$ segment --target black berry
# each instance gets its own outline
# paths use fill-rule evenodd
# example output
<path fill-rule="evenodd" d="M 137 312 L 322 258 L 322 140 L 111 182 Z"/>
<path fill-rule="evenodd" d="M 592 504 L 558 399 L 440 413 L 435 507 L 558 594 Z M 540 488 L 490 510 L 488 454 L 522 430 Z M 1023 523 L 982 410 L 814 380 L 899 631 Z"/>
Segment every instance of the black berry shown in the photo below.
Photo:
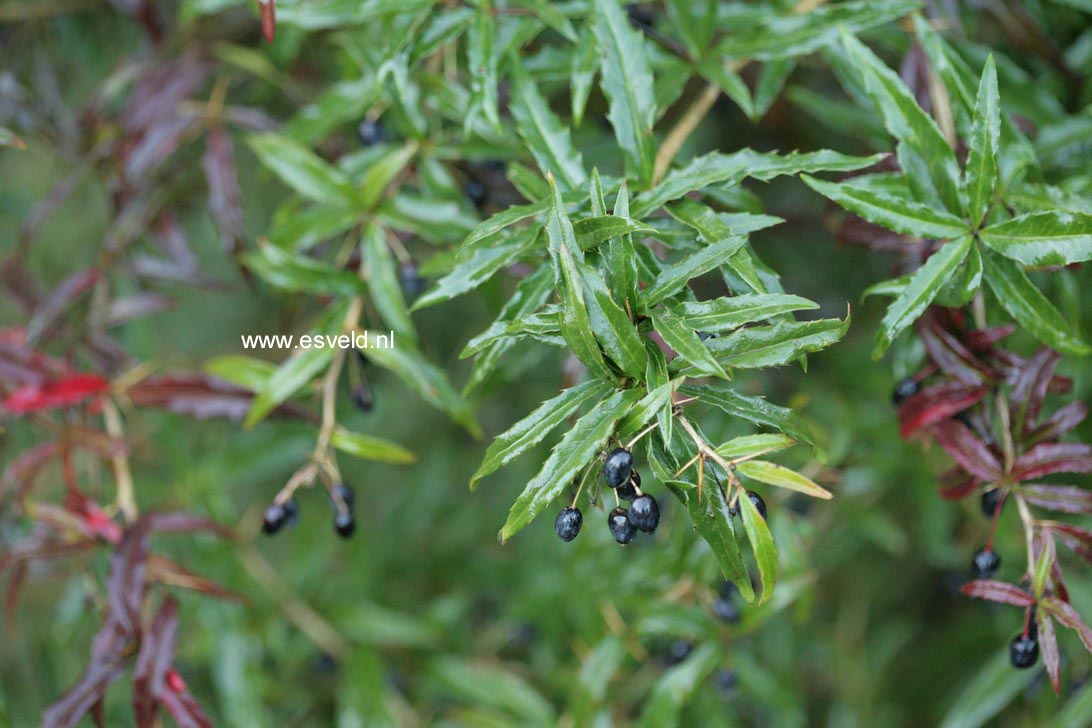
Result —
<path fill-rule="evenodd" d="M 613 509 L 608 516 L 608 523 L 611 534 L 618 543 L 624 545 L 629 543 L 633 538 L 636 532 L 636 529 L 630 520 L 626 509 L 621 507 Z"/>
<path fill-rule="evenodd" d="M 669 645 L 665 656 L 665 660 L 668 665 L 675 665 L 681 663 L 689 656 L 693 649 L 693 645 L 689 642 L 685 640 L 680 639 L 674 641 Z"/>
<path fill-rule="evenodd" d="M 997 508 L 998 503 L 1001 498 L 1001 489 L 997 488 L 984 492 L 981 497 L 981 509 L 983 514 L 988 518 L 993 518 Z"/>
<path fill-rule="evenodd" d="M 265 534 L 270 535 L 274 534 L 286 525 L 290 526 L 294 524 L 298 517 L 298 510 L 296 504 L 292 499 L 283 504 L 271 503 L 266 509 L 264 515 L 262 529 Z"/>
<path fill-rule="evenodd" d="M 718 690 L 724 698 L 732 697 L 735 694 L 738 683 L 738 678 L 735 672 L 729 669 L 722 669 L 715 676 L 715 683 Z"/>
<path fill-rule="evenodd" d="M 364 387 L 357 387 L 352 390 L 351 395 L 354 404 L 362 411 L 366 413 L 371 411 L 374 406 L 374 398 L 370 390 Z"/>
<path fill-rule="evenodd" d="M 704 331 L 697 331 L 696 333 L 701 341 L 705 341 L 712 338 L 716 338 L 716 334 Z"/>
<path fill-rule="evenodd" d="M 996 574 L 1000 567 L 1001 560 L 998 554 L 988 547 L 985 547 L 976 552 L 972 558 L 971 571 L 972 575 L 976 578 L 989 578 Z"/>
<path fill-rule="evenodd" d="M 1037 662 L 1039 653 L 1039 646 L 1037 640 L 1029 635 L 1019 634 L 1010 642 L 1010 661 L 1013 666 L 1020 669 L 1025 669 L 1031 667 Z"/>
<path fill-rule="evenodd" d="M 465 187 L 465 192 L 467 196 L 476 207 L 481 208 L 485 203 L 487 196 L 487 190 L 484 184 L 476 180 L 470 180 Z"/>
<path fill-rule="evenodd" d="M 351 511 L 339 512 L 335 515 L 334 526 L 336 531 L 341 538 L 349 538 L 355 530 L 355 517 Z"/>
<path fill-rule="evenodd" d="M 385 134 L 382 126 L 378 121 L 372 120 L 364 120 L 358 126 L 357 130 L 361 143 L 365 146 L 371 146 L 384 140 Z"/>
<path fill-rule="evenodd" d="M 298 521 L 298 504 L 293 500 L 289 500 L 284 504 L 285 518 L 285 524 L 288 528 L 294 526 Z"/>
<path fill-rule="evenodd" d="M 626 449 L 619 447 L 612 450 L 607 456 L 603 468 L 603 473 L 610 488 L 617 488 L 629 479 L 633 463 L 632 454 Z"/>
<path fill-rule="evenodd" d="M 424 280 L 419 273 L 417 266 L 412 262 L 403 263 L 400 269 L 400 281 L 404 294 L 409 298 L 414 298 L 420 294 L 424 287 Z"/>
<path fill-rule="evenodd" d="M 566 542 L 570 542 L 576 538 L 580 531 L 582 526 L 582 514 L 580 510 L 574 507 L 565 507 L 558 515 L 555 520 L 555 531 L 560 539 Z"/>
<path fill-rule="evenodd" d="M 908 377 L 897 383 L 892 393 L 892 403 L 897 406 L 902 404 L 906 400 L 918 392 L 920 387 L 917 381 L 912 378 Z"/>
<path fill-rule="evenodd" d="M 338 483 L 334 485 L 334 490 L 339 498 L 343 501 L 347 509 L 352 510 L 355 499 L 355 494 L 351 487 L 343 483 Z M 336 509 L 338 504 L 335 499 L 331 496 L 331 503 Z"/>
<path fill-rule="evenodd" d="M 738 590 L 732 582 L 726 580 L 721 583 L 718 594 L 712 605 L 712 610 L 715 616 L 723 621 L 730 624 L 734 624 L 739 621 L 741 614 L 735 599 L 735 596 Z"/>
<path fill-rule="evenodd" d="M 764 521 L 767 519 L 767 507 L 763 498 L 753 491 L 747 491 L 746 494 Z M 729 515 L 734 516 L 739 515 L 739 504 L 737 503 L 729 506 Z"/>
<path fill-rule="evenodd" d="M 634 500 L 637 496 L 637 491 L 632 479 L 617 488 L 616 492 L 620 499 L 628 502 Z"/>
<path fill-rule="evenodd" d="M 633 500 L 628 511 L 628 517 L 631 523 L 639 530 L 646 533 L 653 533 L 658 525 L 660 518 L 660 510 L 657 502 L 651 495 L 645 494 Z"/>

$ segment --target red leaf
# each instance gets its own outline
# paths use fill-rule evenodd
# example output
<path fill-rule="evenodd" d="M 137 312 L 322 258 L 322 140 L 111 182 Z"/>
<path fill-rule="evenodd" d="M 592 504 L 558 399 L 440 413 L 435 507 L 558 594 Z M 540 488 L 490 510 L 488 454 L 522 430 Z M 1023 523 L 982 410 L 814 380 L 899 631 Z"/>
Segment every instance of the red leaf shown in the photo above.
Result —
<path fill-rule="evenodd" d="M 1054 533 L 1056 539 L 1079 556 L 1092 564 L 1092 531 L 1080 527 L 1058 522 L 1045 521 L 1041 523 L 1042 527 L 1049 529 Z"/>
<path fill-rule="evenodd" d="M 991 369 L 975 358 L 973 354 L 958 340 L 942 327 L 935 318 L 929 317 L 919 328 L 921 338 L 931 360 L 944 372 L 963 383 L 977 385 L 994 378 L 995 374 Z"/>
<path fill-rule="evenodd" d="M 1092 654 L 1092 628 L 1085 624 L 1078 612 L 1068 603 L 1054 597 L 1045 597 L 1041 603 L 1041 607 L 1048 610 L 1063 625 L 1076 631 L 1086 649 Z"/>
<path fill-rule="evenodd" d="M 1046 475 L 1058 473 L 1092 473 L 1092 446 L 1082 443 L 1042 443 L 1031 448 L 1018 458 L 1013 466 L 1011 474 L 1013 479 L 1019 481 L 1034 480 Z"/>
<path fill-rule="evenodd" d="M 1027 502 L 1054 511 L 1066 513 L 1092 513 L 1092 491 L 1080 487 L 1065 485 L 1035 484 L 1029 484 L 1020 486 L 1020 491 Z"/>
<path fill-rule="evenodd" d="M 1087 417 L 1089 410 L 1087 405 L 1080 401 L 1074 401 L 1059 409 L 1051 416 L 1045 420 L 1028 435 L 1027 440 L 1031 444 L 1055 440 L 1074 428 Z"/>
<path fill-rule="evenodd" d="M 194 698 L 188 691 L 183 680 L 174 669 L 168 671 L 167 680 L 168 689 L 163 693 L 162 702 L 177 724 L 179 728 L 211 728 L 212 724 L 210 720 L 204 713 Z"/>
<path fill-rule="evenodd" d="M 222 417 L 238 421 L 244 418 L 249 410 L 254 396 L 252 392 L 219 379 L 203 374 L 178 373 L 167 375 L 149 377 L 135 384 L 126 393 L 136 406 L 163 408 L 173 412 L 199 418 Z M 306 410 L 293 405 L 281 405 L 273 414 L 284 417 L 308 418 Z"/>
<path fill-rule="evenodd" d="M 26 327 L 25 342 L 34 347 L 54 326 L 71 306 L 92 288 L 99 278 L 99 272 L 93 268 L 74 274 L 56 286 L 53 290 L 38 306 Z"/>
<path fill-rule="evenodd" d="M 160 512 L 150 513 L 146 515 L 149 525 L 149 530 L 162 533 L 183 533 L 206 532 L 224 538 L 231 538 L 234 532 L 229 528 L 211 520 L 185 512 L 177 511 L 175 512 Z"/>
<path fill-rule="evenodd" d="M 145 576 L 147 566 L 148 548 L 147 539 L 149 523 L 145 516 L 126 529 L 121 542 L 110 559 L 109 570 L 106 582 L 107 600 L 112 618 L 117 620 L 121 628 L 129 635 L 134 635 L 138 632 L 141 621 L 141 609 L 147 587 Z"/>
<path fill-rule="evenodd" d="M 907 399 L 899 408 L 899 418 L 901 422 L 901 434 L 905 439 L 921 428 L 949 418 L 979 402 L 990 389 L 983 385 L 970 385 L 959 382 L 949 382 L 925 388 Z"/>
<path fill-rule="evenodd" d="M 91 397 L 104 393 L 109 387 L 109 381 L 97 374 L 76 374 L 60 380 L 40 385 L 25 385 L 10 393 L 0 405 L 4 409 L 11 412 L 23 414 L 44 409 L 56 409 L 77 404 Z"/>
<path fill-rule="evenodd" d="M 1059 674 L 1060 660 L 1055 632 L 1052 620 L 1043 610 L 1037 610 L 1036 617 L 1038 628 L 1038 639 L 1042 654 L 1044 663 L 1052 685 L 1056 694 L 1060 692 L 1060 678 Z"/>
<path fill-rule="evenodd" d="M 974 476 L 967 473 L 957 467 L 941 475 L 940 492 L 941 497 L 950 500 L 959 500 L 974 492 L 982 481 Z"/>
<path fill-rule="evenodd" d="M 209 579 L 194 574 L 179 564 L 157 554 L 151 554 L 148 560 L 149 574 L 156 580 L 179 587 L 193 590 L 212 597 L 233 602 L 244 603 L 248 601 L 245 595 L 224 587 Z"/>
<path fill-rule="evenodd" d="M 994 344 L 1012 334 L 1015 330 L 1015 325 L 1007 325 L 1005 326 L 993 327 L 973 330 L 967 334 L 966 339 L 969 349 L 976 352 L 986 352 L 992 349 Z"/>
<path fill-rule="evenodd" d="M 91 660 L 74 686 L 44 712 L 41 725 L 53 728 L 73 728 L 102 700 L 109 685 L 121 676 L 125 667 L 124 651 L 128 642 L 127 635 L 111 617 L 96 636 L 93 644 Z"/>
<path fill-rule="evenodd" d="M 244 227 L 237 167 L 235 162 L 231 140 L 221 125 L 217 125 L 210 130 L 206 138 L 206 147 L 203 159 L 203 167 L 208 188 L 210 209 L 217 224 L 224 249 L 233 256 L 243 247 Z"/>
<path fill-rule="evenodd" d="M 168 595 L 164 599 L 149 628 L 144 631 L 134 670 L 134 684 L 133 703 L 137 726 L 154 725 L 160 700 L 165 688 L 165 679 L 174 657 L 178 623 L 176 602 Z"/>
<path fill-rule="evenodd" d="M 1012 428 L 1015 436 L 1019 437 L 1033 427 L 1041 411 L 1048 387 L 1061 356 L 1050 348 L 1041 348 L 1028 362 L 1025 368 L 1019 372 L 1014 381 L 1012 390 L 1009 396 L 1012 412 Z"/>
<path fill-rule="evenodd" d="M 974 580 L 964 584 L 960 589 L 964 594 L 976 598 L 1023 607 L 1034 605 L 1035 601 L 1032 595 L 1008 583 L 994 580 Z"/>
<path fill-rule="evenodd" d="M 931 426 L 930 431 L 940 446 L 968 473 L 983 481 L 995 481 L 1002 476 L 1002 465 L 993 452 L 964 425 L 957 420 L 945 420 Z"/>

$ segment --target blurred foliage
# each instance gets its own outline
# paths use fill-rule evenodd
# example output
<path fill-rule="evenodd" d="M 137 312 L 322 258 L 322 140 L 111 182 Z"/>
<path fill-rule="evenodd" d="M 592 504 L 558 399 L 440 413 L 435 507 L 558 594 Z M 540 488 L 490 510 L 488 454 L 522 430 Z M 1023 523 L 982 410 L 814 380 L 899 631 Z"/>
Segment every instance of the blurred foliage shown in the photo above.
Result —
<path fill-rule="evenodd" d="M 734 375 L 733 388 L 797 408 L 818 435 L 826 462 L 792 451 L 785 461 L 836 493 L 834 502 L 812 502 L 782 490 L 766 496 L 781 565 L 773 599 L 753 608 L 734 595 L 739 621 L 718 619 L 723 576 L 678 502 L 662 497 L 663 520 L 655 536 L 618 549 L 591 508 L 581 538 L 561 545 L 544 517 L 502 547 L 495 539 L 510 504 L 548 454 L 545 443 L 469 494 L 466 484 L 482 459 L 483 441 L 421 400 L 404 380 L 376 366 L 367 370 L 376 405 L 369 414 L 344 408 L 341 425 L 402 444 L 418 456 L 410 466 L 341 459 L 342 476 L 356 488 L 357 532 L 349 542 L 335 539 L 324 492 L 301 492 L 299 525 L 271 540 L 258 535 L 262 510 L 313 448 L 313 426 L 273 419 L 255 428 L 143 410 L 125 421 L 141 510 L 184 509 L 239 528 L 237 541 L 155 535 L 155 548 L 249 598 L 237 605 L 181 590 L 177 668 L 216 726 L 601 725 L 1086 726 L 1092 723 L 1092 659 L 1072 632 L 1060 630 L 1063 688 L 1055 698 L 1041 670 L 1013 671 L 1001 647 L 1023 626 L 1017 612 L 961 596 L 969 557 L 990 532 L 975 497 L 954 504 L 937 498 L 937 475 L 949 461 L 939 449 L 901 440 L 890 389 L 922 361 L 921 343 L 904 335 L 883 364 L 869 357 L 885 306 L 860 294 L 877 281 L 906 272 L 903 257 L 836 242 L 842 218 L 796 178 L 745 183 L 733 203 L 781 217 L 786 223 L 751 234 L 751 245 L 782 277 L 785 290 L 810 298 L 837 316 L 853 302 L 853 324 L 842 342 L 798 366 Z M 233 240 L 210 207 L 202 162 L 205 127 L 188 128 L 138 181 L 132 208 L 117 203 L 131 156 L 105 154 L 123 133 L 128 85 L 145 67 L 198 57 L 203 70 L 186 105 L 226 109 L 239 135 L 276 128 L 327 158 L 369 163 L 357 126 L 380 111 L 385 133 L 398 140 L 419 137 L 405 95 L 426 92 L 447 119 L 458 106 L 439 84 L 366 92 L 413 10 L 426 19 L 427 2 L 279 2 L 276 40 L 263 46 L 255 7 L 232 0 L 188 0 L 178 3 L 17 1 L 0 4 L 0 123 L 18 143 L 0 148 L 0 254 L 26 250 L 26 266 L 46 291 L 96 261 L 102 246 L 144 202 L 172 212 L 205 278 L 227 285 L 161 284 L 171 304 L 111 330 L 130 358 L 163 369 L 197 370 L 216 357 L 240 353 L 239 333 L 299 330 L 313 319 L 316 299 L 253 282 L 233 255 L 303 214 L 297 198 L 259 164 L 260 145 L 234 144 L 246 233 Z M 1088 206 L 1092 152 L 1090 9 L 1082 2 L 936 3 L 925 8 L 977 70 L 993 49 L 1006 111 L 1025 121 L 1048 183 Z M 717 23 L 755 23 L 749 46 L 719 50 L 765 61 L 739 70 L 746 94 L 732 77 L 715 76 L 726 91 L 687 140 L 680 160 L 713 149 L 833 149 L 858 156 L 889 149 L 882 125 L 841 88 L 834 31 L 800 47 L 791 61 L 763 58 L 763 43 L 788 29 L 754 22 L 755 13 L 788 11 L 788 4 L 716 3 Z M 35 565 L 0 644 L 0 725 L 29 726 L 79 677 L 99 622 L 96 605 L 107 564 L 102 552 L 85 560 Z M 478 221 L 468 182 L 487 187 L 486 214 L 521 199 L 491 159 L 531 164 L 516 139 L 487 133 L 437 147 L 434 159 L 452 163 L 441 233 L 414 235 L 410 249 L 428 277 L 437 278 L 451 265 L 444 252 Z M 562 351 L 519 343 L 471 402 L 487 436 L 502 432 L 564 385 Z M 492 279 L 478 293 L 412 314 L 422 352 L 461 384 L 471 370 L 458 356 L 469 337 L 486 328 L 505 299 L 504 284 Z M 651 18 L 658 100 L 670 125 L 702 87 L 678 82 L 656 33 L 702 45 L 702 28 L 678 13 L 701 2 L 635 5 L 630 19 Z M 901 18 L 913 3 L 883 3 L 889 10 L 850 28 L 907 75 L 927 73 Z M 587 166 L 620 172 L 603 96 L 593 89 L 574 137 Z M 1087 323 L 1092 307 L 1087 266 L 1035 279 L 1070 320 Z M 540 19 L 559 37 L 586 38 L 586 3 L 527 2 L 503 6 Z M 1005 556 L 1001 577 L 1019 579 L 1024 543 L 1015 508 L 1001 514 L 995 546 Z M 553 88 L 570 84 L 570 67 L 548 45 L 524 64 Z M 0 465 L 38 441 L 32 429 L 6 419 L 0 441 Z M 131 689 L 123 679 L 107 693 L 106 725 L 132 725 Z M 72 174 L 71 192 L 26 243 L 34 207 Z M 1092 602 L 1092 577 L 1077 563 L 1066 572 L 1071 601 L 1086 614 Z M 1073 399 L 1092 398 L 1087 360 L 1072 358 L 1059 371 L 1074 379 Z M 5 550 L 31 529 L 3 503 L 0 544 Z M 702 430 L 723 439 L 749 431 L 709 410 Z M 64 490 L 59 466 L 42 476 L 37 498 L 59 500 Z M 0 297 L 2 328 L 28 323 L 11 297 Z M 152 250 L 153 237 L 137 213 L 136 244 Z M 473 6 L 454 8 L 451 23 L 471 23 Z M 1037 343 L 1021 331 L 1014 346 L 1029 354 Z M 92 494 L 106 502 L 114 495 L 108 481 Z M 488 97 L 481 118 L 465 122 L 489 127 Z M 1076 439 L 1092 441 L 1087 421 Z"/>

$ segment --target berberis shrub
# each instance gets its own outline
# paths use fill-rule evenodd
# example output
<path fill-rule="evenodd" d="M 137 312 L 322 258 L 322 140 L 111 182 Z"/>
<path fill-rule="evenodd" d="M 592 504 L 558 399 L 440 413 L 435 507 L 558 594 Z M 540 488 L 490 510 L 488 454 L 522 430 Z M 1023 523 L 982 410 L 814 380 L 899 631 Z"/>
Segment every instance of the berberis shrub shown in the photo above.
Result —
<path fill-rule="evenodd" d="M 3 667 L 0 714 L 53 726 L 136 724 L 231 725 L 829 724 L 978 726 L 995 719 L 1077 726 L 1092 723 L 1091 579 L 1092 450 L 1078 431 L 1088 412 L 1087 263 L 1092 256 L 1092 7 L 1087 2 L 714 2 L 335 0 L 14 2 L 0 8 L 0 127 L 6 328 L 0 330 L 0 407 L 4 420 L 0 569 L 9 573 L 9 628 L 48 651 L 53 668 Z M 253 334 L 291 334 L 299 345 L 258 352 L 239 345 Z M 18 605 L 24 592 L 62 625 L 56 635 Z M 988 612 L 958 594 L 1016 607 Z M 1053 691 L 1035 691 L 1036 678 L 1040 659 Z"/>

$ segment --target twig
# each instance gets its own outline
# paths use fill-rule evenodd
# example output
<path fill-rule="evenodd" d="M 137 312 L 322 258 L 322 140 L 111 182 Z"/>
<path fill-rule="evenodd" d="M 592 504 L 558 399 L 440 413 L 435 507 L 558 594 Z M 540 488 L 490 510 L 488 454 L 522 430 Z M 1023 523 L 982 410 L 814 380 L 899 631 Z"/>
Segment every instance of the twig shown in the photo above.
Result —
<path fill-rule="evenodd" d="M 666 136 L 657 153 L 654 162 L 653 184 L 658 183 L 664 175 L 688 138 L 710 111 L 721 92 L 720 87 L 713 83 L 709 83 L 692 103 Z"/>
<path fill-rule="evenodd" d="M 110 457 L 115 477 L 117 492 L 117 505 L 123 517 L 127 523 L 131 523 L 136 519 L 138 512 L 135 498 L 133 482 L 127 456 L 123 454 L 115 454 Z M 125 438 L 122 426 L 120 415 L 115 403 L 107 398 L 103 408 L 104 423 L 108 434 L 116 441 L 124 442 Z"/>

